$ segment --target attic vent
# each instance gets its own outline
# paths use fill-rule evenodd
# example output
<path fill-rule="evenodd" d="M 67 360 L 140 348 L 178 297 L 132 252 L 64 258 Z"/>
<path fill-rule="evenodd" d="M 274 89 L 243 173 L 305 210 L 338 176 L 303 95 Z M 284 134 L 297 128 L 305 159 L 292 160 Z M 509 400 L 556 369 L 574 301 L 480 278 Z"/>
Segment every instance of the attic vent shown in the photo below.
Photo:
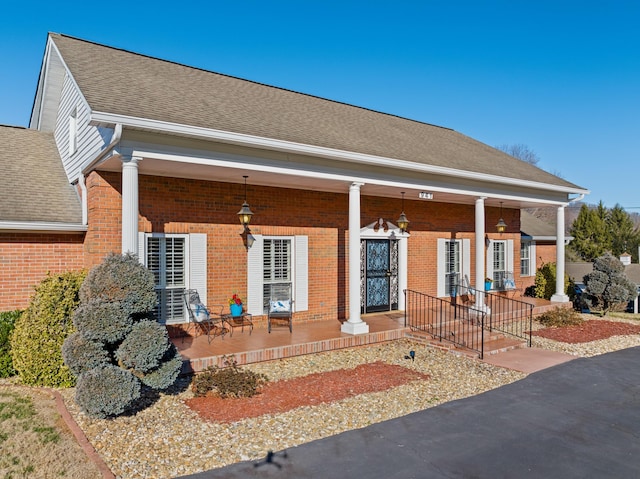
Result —
<path fill-rule="evenodd" d="M 73 155 L 77 151 L 78 135 L 78 131 L 77 110 L 75 107 L 71 112 L 69 118 L 69 156 Z"/>

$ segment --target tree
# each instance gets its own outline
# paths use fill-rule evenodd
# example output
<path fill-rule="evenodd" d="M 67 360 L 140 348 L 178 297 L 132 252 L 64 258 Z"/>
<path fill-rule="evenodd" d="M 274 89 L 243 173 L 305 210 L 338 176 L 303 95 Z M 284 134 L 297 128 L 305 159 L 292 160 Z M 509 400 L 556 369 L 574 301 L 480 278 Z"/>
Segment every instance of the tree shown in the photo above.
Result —
<path fill-rule="evenodd" d="M 634 262 L 638 262 L 638 247 L 640 244 L 640 232 L 627 212 L 617 203 L 608 213 L 606 222 L 611 238 L 611 252 L 614 256 L 619 257 L 624 253 L 631 253 Z"/>
<path fill-rule="evenodd" d="M 637 295 L 636 285 L 627 278 L 624 265 L 615 257 L 608 252 L 594 261 L 593 271 L 583 278 L 586 288 L 586 303 L 592 311 L 599 311 L 602 315 L 606 315 L 610 311 L 614 311 L 624 308 L 628 302 L 634 299 Z"/>
<path fill-rule="evenodd" d="M 577 217 L 571 227 L 569 232 L 573 239 L 569 245 L 569 249 L 578 255 L 578 257 L 584 261 L 592 261 L 611 249 L 611 241 L 606 222 L 606 211 L 601 202 L 597 209 L 591 209 L 585 204 L 583 204 Z"/>
<path fill-rule="evenodd" d="M 71 373 L 77 376 L 76 401 L 82 410 L 92 417 L 103 418 L 116 416 L 145 404 L 138 401 L 148 392 L 166 389 L 174 383 L 182 367 L 182 358 L 169 339 L 166 328 L 151 319 L 157 298 L 154 288 L 154 274 L 140 264 L 134 255 L 122 255 L 110 254 L 102 263 L 91 270 L 79 291 L 80 303 L 74 313 L 73 322 L 77 330 L 66 339 L 62 347 L 62 356 Z"/>
<path fill-rule="evenodd" d="M 512 145 L 505 144 L 496 146 L 496 148 L 516 158 L 531 164 L 535 166 L 539 163 L 540 159 L 537 154 L 526 145 L 522 144 L 514 144 Z"/>

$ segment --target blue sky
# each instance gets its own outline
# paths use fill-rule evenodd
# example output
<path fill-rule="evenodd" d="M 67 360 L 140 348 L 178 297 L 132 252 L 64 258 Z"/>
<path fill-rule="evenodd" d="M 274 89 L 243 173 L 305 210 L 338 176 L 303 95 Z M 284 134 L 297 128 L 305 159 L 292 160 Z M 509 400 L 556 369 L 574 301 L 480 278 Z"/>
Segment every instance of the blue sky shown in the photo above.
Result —
<path fill-rule="evenodd" d="M 0 20 L 0 124 L 28 126 L 47 34 L 52 31 L 156 57 L 452 128 L 489 145 L 525 144 L 540 157 L 539 166 L 593 192 L 584 201 L 612 206 L 618 203 L 633 212 L 640 212 L 640 194 L 637 187 L 640 163 L 640 1 L 515 1 L 334 1 L 220 0 L 168 2 L 156 1 L 62 2 L 25 1 L 8 3 Z"/>

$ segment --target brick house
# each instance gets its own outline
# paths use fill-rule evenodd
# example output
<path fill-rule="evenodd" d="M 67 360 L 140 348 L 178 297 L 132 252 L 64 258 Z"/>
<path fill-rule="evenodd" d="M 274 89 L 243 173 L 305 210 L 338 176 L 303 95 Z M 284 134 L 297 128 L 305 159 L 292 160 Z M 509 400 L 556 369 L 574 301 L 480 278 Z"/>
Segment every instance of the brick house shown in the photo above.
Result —
<path fill-rule="evenodd" d="M 449 295 L 453 278 L 464 279 L 482 290 L 486 274 L 499 281 L 507 272 L 521 278 L 520 208 L 547 206 L 557 207 L 558 224 L 563 224 L 564 207 L 589 191 L 452 130 L 157 59 L 62 35 L 49 34 L 28 131 L 4 127 L 1 134 L 15 137 L 12 154 L 0 153 L 2 164 L 29 156 L 12 182 L 29 175 L 44 175 L 38 195 L 52 211 L 49 218 L 33 216 L 32 198 L 3 197 L 3 216 L 17 202 L 26 202 L 22 211 L 0 218 L 0 243 L 4 260 L 19 268 L 0 272 L 0 288 L 16 290 L 12 296 L 3 296 L 1 308 L 24 307 L 34 283 L 47 271 L 95 266 L 108 252 L 133 252 L 156 274 L 160 321 L 169 325 L 186 321 L 181 295 L 184 288 L 196 288 L 208 303 L 224 303 L 236 291 L 244 298 L 247 311 L 261 317 L 270 290 L 276 282 L 290 282 L 295 300 L 296 321 L 343 318 L 342 331 L 355 334 L 367 331 L 366 313 L 404 309 L 404 288 L 439 296 Z M 238 211 L 246 200 L 254 214 L 247 230 L 238 222 Z M 564 231 L 556 239 L 558 264 L 564 263 Z M 48 196 L 66 192 L 62 206 L 48 205 Z M 28 278 L 17 275 L 21 264 L 33 269 Z M 405 231 L 397 221 L 403 211 L 410 222 Z M 554 301 L 568 301 L 560 286 Z M 41 223 L 41 228 L 21 226 L 17 223 Z M 507 225 L 502 233 L 495 229 L 500 220 Z"/>

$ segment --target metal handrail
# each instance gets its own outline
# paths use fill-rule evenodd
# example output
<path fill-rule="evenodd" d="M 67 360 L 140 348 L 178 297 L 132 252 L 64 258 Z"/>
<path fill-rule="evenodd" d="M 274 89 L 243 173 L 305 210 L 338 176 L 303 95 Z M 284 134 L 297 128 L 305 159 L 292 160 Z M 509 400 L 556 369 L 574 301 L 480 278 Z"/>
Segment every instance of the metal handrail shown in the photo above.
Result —
<path fill-rule="evenodd" d="M 447 341 L 459 346 L 478 352 L 480 359 L 483 358 L 484 348 L 485 312 L 470 305 L 461 304 L 455 301 L 439 298 L 411 290 L 404 290 L 405 298 L 405 327 L 424 332 L 441 341 Z"/>

